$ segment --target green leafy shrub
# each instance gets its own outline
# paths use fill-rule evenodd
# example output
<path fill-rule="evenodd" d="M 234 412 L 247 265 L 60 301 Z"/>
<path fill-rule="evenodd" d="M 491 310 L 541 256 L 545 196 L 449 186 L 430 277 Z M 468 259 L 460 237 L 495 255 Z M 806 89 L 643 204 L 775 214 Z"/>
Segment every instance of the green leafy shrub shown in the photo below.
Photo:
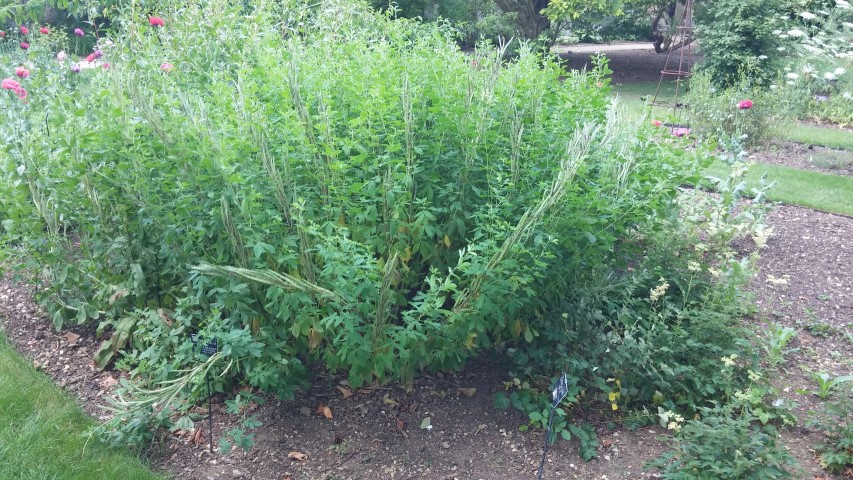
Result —
<path fill-rule="evenodd" d="M 579 397 L 617 413 L 655 403 L 687 411 L 730 390 L 731 377 L 721 376 L 717 359 L 747 348 L 734 317 L 741 309 L 739 289 L 755 256 L 737 257 L 728 243 L 761 230 L 762 202 L 735 211 L 741 191 L 734 178 L 721 180 L 723 195 L 713 198 L 680 186 L 697 183 L 708 155 L 686 150 L 658 130 L 625 123 L 610 105 L 604 62 L 588 73 L 566 75 L 557 64 L 523 47 L 510 63 L 497 51 L 458 52 L 450 29 L 377 15 L 360 4 L 331 0 L 309 6 L 276 2 L 234 6 L 222 0 L 202 6 L 188 1 L 163 10 L 164 27 L 151 26 L 144 11 L 127 10 L 117 18 L 115 36 L 98 44 L 110 68 L 73 69 L 71 62 L 56 62 L 50 44 L 5 52 L 3 66 L 30 64 L 26 102 L 9 90 L 0 92 L 7 117 L 0 125 L 0 211 L 7 254 L 33 272 L 55 324 L 97 322 L 104 339 L 96 359 L 132 372 L 114 403 L 113 442 L 149 440 L 145 425 L 167 426 L 203 394 L 207 377 L 221 393 L 237 382 L 287 397 L 304 382 L 310 364 L 347 374 L 353 387 L 369 382 L 410 381 L 419 370 L 454 369 L 485 348 L 508 352 L 519 376 L 532 379 L 511 401 L 531 413 L 531 424 L 539 427 L 550 376 L 564 370 L 576 377 Z M 588 428 L 569 421 L 567 410 L 557 426 L 580 438 L 590 455 L 596 443 Z M 221 351 L 202 358 L 188 338 L 217 339 Z M 225 441 L 247 446 L 252 438 L 242 428 Z"/>
<path fill-rule="evenodd" d="M 778 430 L 770 424 L 761 424 L 748 406 L 735 406 L 737 402 L 701 409 L 701 418 L 687 421 L 683 426 L 673 426 L 677 431 L 674 441 L 674 448 L 647 466 L 661 470 L 662 478 L 672 480 L 692 480 L 728 478 L 772 479 L 791 478 L 795 461 L 782 445 L 777 444 Z"/>
<path fill-rule="evenodd" d="M 701 137 L 727 145 L 734 141 L 740 145 L 753 146 L 764 144 L 784 125 L 799 116 L 803 111 L 803 97 L 808 94 L 805 88 L 787 85 L 782 87 L 766 88 L 756 85 L 744 76 L 739 83 L 728 88 L 716 87 L 709 72 L 695 74 L 691 79 L 690 88 L 685 100 L 689 107 L 688 117 L 691 130 Z M 752 101 L 750 108 L 739 108 L 740 103 L 746 100 Z"/>
<path fill-rule="evenodd" d="M 825 433 L 826 439 L 818 445 L 817 450 L 820 454 L 820 461 L 823 468 L 829 471 L 838 473 L 846 471 L 853 466 L 853 422 L 851 422 L 853 415 L 853 389 L 847 388 L 838 393 L 837 398 L 823 404 L 823 409 L 812 414 L 807 423 L 810 427 L 816 427 Z"/>
<path fill-rule="evenodd" d="M 757 85 L 766 86 L 776 77 L 776 73 L 781 66 L 781 59 L 777 50 L 784 43 L 774 31 L 785 27 L 784 16 L 786 4 L 785 0 L 770 0 L 762 2 L 755 2 L 751 0 L 719 0 L 711 2 L 705 2 L 696 7 L 697 25 L 696 33 L 702 46 L 704 58 L 698 69 L 707 72 L 713 85 L 719 88 L 726 88 L 736 85 L 744 77 L 748 78 Z"/>

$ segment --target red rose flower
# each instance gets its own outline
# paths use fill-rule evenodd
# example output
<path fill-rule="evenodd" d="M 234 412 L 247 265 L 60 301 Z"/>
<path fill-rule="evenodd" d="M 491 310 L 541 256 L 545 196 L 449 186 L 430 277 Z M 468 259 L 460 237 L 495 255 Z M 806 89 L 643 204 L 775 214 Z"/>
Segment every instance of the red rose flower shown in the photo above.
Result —
<path fill-rule="evenodd" d="M 5 38 L 6 36 L 6 32 L 4 31 L 0 31 L 0 38 Z"/>
<path fill-rule="evenodd" d="M 747 99 L 743 100 L 738 103 L 738 108 L 741 109 L 749 109 L 753 107 L 753 103 L 751 100 Z"/>
<path fill-rule="evenodd" d="M 86 57 L 86 61 L 91 63 L 92 62 L 95 60 L 95 56 L 94 54 L 90 54 Z"/>
<path fill-rule="evenodd" d="M 149 22 L 151 26 L 159 27 L 163 27 L 165 25 L 165 21 L 162 18 L 153 16 L 149 18 Z"/>
<path fill-rule="evenodd" d="M 30 44 L 26 42 L 22 42 L 21 41 L 20 48 L 25 50 L 29 48 Z"/>
<path fill-rule="evenodd" d="M 25 35 L 29 34 L 29 31 L 27 27 L 23 25 L 21 25 L 20 28 L 20 33 L 23 35 Z"/>
<path fill-rule="evenodd" d="M 39 29 L 40 33 L 41 33 L 46 35 L 50 33 L 50 30 L 46 27 L 42 27 Z"/>

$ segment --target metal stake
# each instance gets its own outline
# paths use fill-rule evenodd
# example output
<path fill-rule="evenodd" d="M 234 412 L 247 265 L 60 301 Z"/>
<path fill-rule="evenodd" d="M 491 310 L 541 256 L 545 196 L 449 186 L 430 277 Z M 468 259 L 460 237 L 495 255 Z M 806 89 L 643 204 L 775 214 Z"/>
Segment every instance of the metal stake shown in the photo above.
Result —
<path fill-rule="evenodd" d="M 208 411 L 209 433 L 209 451 L 213 454 L 213 432 L 212 411 L 211 388 L 209 374 L 206 377 L 207 382 L 208 398 Z"/>
<path fill-rule="evenodd" d="M 552 428 L 552 424 L 555 410 L 555 406 L 552 406 L 549 417 L 548 425 L 544 444 L 543 453 L 538 471 L 538 480 L 541 480 L 544 472 L 544 464 L 549 444 Z"/>

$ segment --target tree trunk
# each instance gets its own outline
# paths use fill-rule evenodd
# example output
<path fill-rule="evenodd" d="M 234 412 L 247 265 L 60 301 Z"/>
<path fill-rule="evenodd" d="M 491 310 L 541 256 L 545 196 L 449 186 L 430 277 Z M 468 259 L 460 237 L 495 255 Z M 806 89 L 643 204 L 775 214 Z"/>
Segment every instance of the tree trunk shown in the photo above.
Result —
<path fill-rule="evenodd" d="M 495 3 L 502 12 L 517 14 L 516 23 L 523 35 L 529 39 L 537 39 L 541 33 L 549 27 L 550 23 L 547 17 L 541 14 L 541 11 L 548 6 L 548 0 L 495 0 Z"/>

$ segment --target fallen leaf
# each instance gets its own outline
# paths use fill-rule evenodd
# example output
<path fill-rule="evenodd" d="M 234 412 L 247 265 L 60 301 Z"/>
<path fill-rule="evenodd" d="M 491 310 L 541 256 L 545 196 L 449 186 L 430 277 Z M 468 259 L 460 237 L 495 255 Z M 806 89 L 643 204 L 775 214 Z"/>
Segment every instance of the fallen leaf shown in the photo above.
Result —
<path fill-rule="evenodd" d="M 120 382 L 111 376 L 107 376 L 103 378 L 98 382 L 103 388 L 108 388 L 116 385 Z"/>
<path fill-rule="evenodd" d="M 202 433 L 200 428 L 195 428 L 194 442 L 197 446 L 198 445 L 202 443 Z"/>
<path fill-rule="evenodd" d="M 353 394 L 351 390 L 345 387 L 339 386 L 337 386 L 338 391 L 342 394 L 344 400 L 352 396 Z"/>
<path fill-rule="evenodd" d="M 123 290 L 118 290 L 111 295 L 108 301 L 109 305 L 114 305 L 115 301 L 123 297 L 127 296 L 128 292 L 129 291 Z"/>
<path fill-rule="evenodd" d="M 601 446 L 604 448 L 608 448 L 612 445 L 612 441 L 609 439 L 603 439 L 601 443 Z"/>
<path fill-rule="evenodd" d="M 405 426 L 405 422 L 402 419 L 398 418 L 396 420 L 396 426 L 399 431 L 403 431 Z"/>
<path fill-rule="evenodd" d="M 383 397 L 383 403 L 390 406 L 397 406 L 397 402 L 387 394 Z"/>
<path fill-rule="evenodd" d="M 173 320 L 169 317 L 168 311 L 165 310 L 161 308 L 157 310 L 158 314 L 160 318 L 166 325 L 170 326 L 173 324 Z"/>
<path fill-rule="evenodd" d="M 75 334 L 71 332 L 69 332 L 65 334 L 66 341 L 70 344 L 74 343 L 77 341 L 81 338 L 80 335 Z"/>
<path fill-rule="evenodd" d="M 308 456 L 307 454 L 297 451 L 292 451 L 287 454 L 290 459 L 299 461 L 303 461 L 307 460 Z"/>
<path fill-rule="evenodd" d="M 465 396 L 470 398 L 471 397 L 475 396 L 476 392 L 476 388 L 459 388 L 458 391 Z"/>
<path fill-rule="evenodd" d="M 430 393 L 433 395 L 443 399 L 447 396 L 447 391 L 445 390 L 437 390 L 433 389 Z"/>
<path fill-rule="evenodd" d="M 320 404 L 318 408 L 316 413 L 324 416 L 328 419 L 332 419 L 333 415 L 331 409 L 323 404 Z"/>
<path fill-rule="evenodd" d="M 432 428 L 431 421 L 431 417 L 425 417 L 422 421 L 419 428 L 429 430 Z"/>

